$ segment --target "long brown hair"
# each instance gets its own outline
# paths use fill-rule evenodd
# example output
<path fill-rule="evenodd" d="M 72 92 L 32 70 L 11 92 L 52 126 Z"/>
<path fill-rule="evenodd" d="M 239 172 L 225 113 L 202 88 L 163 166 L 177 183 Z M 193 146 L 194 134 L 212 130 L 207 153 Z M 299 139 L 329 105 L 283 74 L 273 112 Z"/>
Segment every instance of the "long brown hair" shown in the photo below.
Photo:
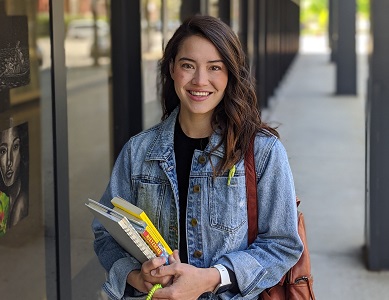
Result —
<path fill-rule="evenodd" d="M 222 136 L 222 140 L 220 144 L 224 143 L 225 147 L 225 154 L 220 163 L 215 170 L 216 174 L 221 174 L 230 168 L 241 159 L 249 147 L 249 143 L 254 134 L 260 131 L 278 136 L 277 131 L 266 124 L 262 122 L 259 111 L 257 107 L 257 99 L 254 84 L 254 80 L 249 71 L 246 60 L 246 57 L 238 38 L 230 27 L 218 19 L 210 16 L 195 16 L 186 20 L 176 31 L 166 46 L 163 57 L 160 62 L 162 97 L 163 120 L 167 118 L 174 109 L 179 105 L 180 101 L 174 89 L 174 82 L 170 74 L 169 67 L 170 63 L 174 60 L 184 40 L 189 37 L 195 35 L 203 37 L 212 42 L 219 52 L 228 70 L 228 82 L 223 99 L 214 110 L 211 122 L 213 129 L 221 132 Z"/>

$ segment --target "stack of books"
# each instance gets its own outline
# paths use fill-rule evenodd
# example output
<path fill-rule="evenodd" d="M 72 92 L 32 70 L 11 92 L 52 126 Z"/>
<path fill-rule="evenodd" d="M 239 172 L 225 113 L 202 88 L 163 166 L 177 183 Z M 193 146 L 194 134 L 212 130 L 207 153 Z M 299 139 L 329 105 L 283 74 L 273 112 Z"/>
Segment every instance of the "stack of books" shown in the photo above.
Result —
<path fill-rule="evenodd" d="M 89 198 L 86 205 L 116 241 L 120 245 L 129 253 L 142 263 L 154 257 L 161 256 L 166 258 L 166 263 L 168 263 L 168 257 L 172 251 L 156 228 L 143 210 L 129 202 L 119 197 L 114 197 L 111 201 L 114 207 L 113 209 L 107 207 Z"/>

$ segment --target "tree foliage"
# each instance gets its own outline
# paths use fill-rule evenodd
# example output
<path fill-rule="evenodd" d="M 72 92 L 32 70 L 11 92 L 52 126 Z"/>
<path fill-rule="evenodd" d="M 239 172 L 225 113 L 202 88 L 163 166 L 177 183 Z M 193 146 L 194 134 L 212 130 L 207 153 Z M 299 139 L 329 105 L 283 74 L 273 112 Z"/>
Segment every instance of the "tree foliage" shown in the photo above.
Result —
<path fill-rule="evenodd" d="M 301 0 L 300 3 L 301 14 L 300 15 L 301 28 L 303 33 L 320 34 L 324 33 L 327 29 L 328 19 L 328 0 Z M 368 18 L 370 9 L 370 0 L 356 0 L 357 13 L 359 17 L 364 18 Z M 336 0 L 339 1 L 345 1 L 343 0 Z"/>

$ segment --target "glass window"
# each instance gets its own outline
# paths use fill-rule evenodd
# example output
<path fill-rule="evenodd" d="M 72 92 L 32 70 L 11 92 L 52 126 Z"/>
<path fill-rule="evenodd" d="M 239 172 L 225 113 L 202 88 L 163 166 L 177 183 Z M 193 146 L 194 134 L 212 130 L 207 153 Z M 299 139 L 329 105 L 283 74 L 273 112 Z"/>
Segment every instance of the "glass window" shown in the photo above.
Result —
<path fill-rule="evenodd" d="M 159 0 L 142 0 L 141 18 L 142 42 L 142 55 L 143 109 L 143 127 L 146 129 L 159 122 L 161 119 L 162 114 L 160 100 L 157 87 L 158 75 L 158 61 L 161 59 L 164 45 L 171 37 L 181 23 L 179 17 L 180 5 L 180 1 L 168 0 L 163 1 Z"/>
<path fill-rule="evenodd" d="M 111 141 L 109 79 L 111 71 L 110 52 L 111 48 L 110 29 L 110 1 L 100 0 L 85 1 L 81 0 L 71 0 L 65 8 L 66 35 L 65 46 L 67 81 L 69 172 L 69 194 L 71 242 L 71 266 L 73 299 L 91 299 L 101 293 L 101 286 L 104 280 L 104 270 L 99 264 L 93 249 L 93 234 L 91 230 L 92 215 L 86 208 L 84 204 L 88 198 L 99 200 L 105 189 L 111 172 L 112 158 L 110 146 Z"/>
<path fill-rule="evenodd" d="M 239 2 L 241 1 L 237 0 L 231 0 L 231 27 L 234 31 L 234 32 L 238 34 L 239 30 L 239 10 L 240 12 Z"/>
<path fill-rule="evenodd" d="M 47 270 L 45 251 L 46 239 L 50 239 L 45 233 L 46 217 L 54 214 L 45 206 L 45 196 L 50 190 L 44 191 L 43 170 L 47 161 L 42 158 L 43 148 L 53 140 L 50 130 L 44 131 L 42 127 L 44 106 L 51 101 L 49 19 L 47 6 L 36 6 L 35 1 L 11 0 L 0 0 L 0 168 L 0 267 L 2 271 L 0 275 L 0 294 L 2 299 L 22 299 L 26 297 L 33 299 L 46 299 Z M 51 120 L 51 112 L 44 116 Z"/>

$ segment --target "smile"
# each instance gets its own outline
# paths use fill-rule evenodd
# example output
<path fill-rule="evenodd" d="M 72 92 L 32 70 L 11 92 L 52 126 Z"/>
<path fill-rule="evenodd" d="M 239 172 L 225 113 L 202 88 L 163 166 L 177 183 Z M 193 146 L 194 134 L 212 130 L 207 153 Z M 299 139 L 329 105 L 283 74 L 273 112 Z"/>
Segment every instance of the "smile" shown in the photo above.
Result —
<path fill-rule="evenodd" d="M 205 97 L 210 95 L 211 93 L 212 92 L 196 91 L 189 91 L 190 94 L 194 96 Z"/>

